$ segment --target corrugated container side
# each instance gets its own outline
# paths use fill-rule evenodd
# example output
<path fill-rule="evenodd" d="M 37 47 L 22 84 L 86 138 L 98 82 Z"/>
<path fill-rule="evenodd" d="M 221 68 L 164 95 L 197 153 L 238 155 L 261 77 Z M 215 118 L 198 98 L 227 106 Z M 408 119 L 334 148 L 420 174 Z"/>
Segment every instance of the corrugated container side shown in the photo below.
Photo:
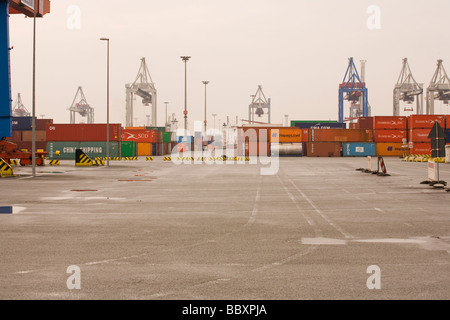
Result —
<path fill-rule="evenodd" d="M 75 159 L 75 155 L 76 149 L 82 149 L 89 157 L 93 159 L 96 157 L 106 157 L 107 153 L 106 142 L 92 141 L 91 142 L 85 141 L 64 141 L 51 141 L 47 143 L 47 152 L 49 152 L 48 156 L 50 159 L 73 160 Z M 119 142 L 110 142 L 109 147 L 109 157 L 119 157 Z M 59 156 L 56 155 L 56 151 L 60 152 Z"/>
<path fill-rule="evenodd" d="M 373 129 L 376 130 L 407 130 L 408 118 L 404 116 L 374 116 L 373 119 Z"/>
<path fill-rule="evenodd" d="M 124 141 L 144 142 L 147 143 L 156 143 L 157 139 L 157 132 L 153 130 L 141 129 L 125 129 L 123 130 L 122 131 L 121 140 Z"/>
<path fill-rule="evenodd" d="M 32 148 L 32 142 L 30 141 L 22 141 L 18 142 L 13 142 L 17 144 L 17 149 L 20 150 L 28 150 L 28 152 L 31 152 Z M 45 151 L 47 147 L 46 142 L 40 141 L 36 141 L 36 142 L 35 146 L 36 150 L 42 149 Z"/>
<path fill-rule="evenodd" d="M 132 141 L 122 141 L 121 144 L 121 156 L 124 157 L 134 157 L 137 155 L 137 151 L 136 142 Z"/>
<path fill-rule="evenodd" d="M 36 122 L 36 130 L 43 131 L 45 131 L 47 127 L 47 125 L 53 124 L 53 119 L 37 119 Z"/>
<path fill-rule="evenodd" d="M 373 123 L 374 125 L 374 122 L 373 117 L 359 117 L 357 120 L 356 130 L 357 129 L 362 129 L 373 130 L 374 128 Z"/>
<path fill-rule="evenodd" d="M 20 142 L 22 141 L 22 137 L 23 131 L 12 131 L 12 137 L 11 141 L 16 142 Z"/>
<path fill-rule="evenodd" d="M 446 132 L 446 143 L 450 143 L 450 129 L 448 129 L 444 132 Z"/>
<path fill-rule="evenodd" d="M 399 157 L 404 155 L 405 153 L 410 155 L 410 151 L 409 147 L 403 145 L 403 143 L 376 143 L 376 154 L 380 156 L 395 156 Z"/>
<path fill-rule="evenodd" d="M 436 120 L 437 120 L 441 127 L 445 129 L 445 115 L 411 115 L 409 116 L 408 125 L 408 129 L 432 128 Z"/>
<path fill-rule="evenodd" d="M 151 156 L 152 154 L 152 147 L 154 144 L 146 142 L 141 142 L 137 143 L 137 156 Z"/>
<path fill-rule="evenodd" d="M 340 157 L 341 155 L 341 143 L 339 142 L 308 142 L 307 145 L 307 156 L 310 157 Z"/>
<path fill-rule="evenodd" d="M 310 129 L 310 141 L 313 142 L 373 142 L 373 130 L 357 129 Z"/>
<path fill-rule="evenodd" d="M 246 141 L 244 144 L 245 150 L 245 156 L 270 156 L 270 144 L 271 143 L 267 142 Z"/>
<path fill-rule="evenodd" d="M 80 142 L 76 142 L 70 141 L 66 142 L 56 141 L 55 142 L 49 141 L 51 142 L 47 142 L 47 150 L 49 159 L 73 160 L 75 159 L 75 150 L 79 148 L 80 148 Z M 59 150 L 60 154 L 58 157 L 56 154 L 57 150 L 58 152 Z"/>
<path fill-rule="evenodd" d="M 80 147 L 83 151 L 87 155 L 92 159 L 96 157 L 107 157 L 107 143 L 100 141 L 80 141 Z M 109 143 L 109 157 L 120 157 L 120 149 L 119 142 L 115 141 Z"/>
<path fill-rule="evenodd" d="M 34 141 L 45 142 L 47 141 L 46 135 L 46 131 L 40 131 L 36 130 L 35 132 L 35 136 L 36 140 Z M 23 131 L 22 134 L 22 141 L 32 141 L 32 131 Z"/>
<path fill-rule="evenodd" d="M 411 150 L 411 154 L 426 154 L 431 155 L 431 143 L 413 143 L 413 147 Z"/>
<path fill-rule="evenodd" d="M 403 139 L 407 139 L 408 135 L 406 130 L 374 130 L 374 141 L 378 143 L 379 142 L 395 142 L 402 143 Z"/>
<path fill-rule="evenodd" d="M 163 142 L 166 143 L 170 143 L 171 141 L 171 132 L 164 132 L 163 135 Z"/>
<path fill-rule="evenodd" d="M 431 129 L 413 129 L 409 130 L 409 141 L 416 142 L 430 142 L 430 139 L 428 139 Z"/>
<path fill-rule="evenodd" d="M 269 138 L 269 142 L 288 143 L 298 143 L 302 142 L 302 129 L 300 128 L 281 128 L 279 129 L 271 129 Z"/>
<path fill-rule="evenodd" d="M 15 131 L 15 130 L 20 131 L 25 131 L 32 130 L 32 117 L 12 117 L 12 130 Z"/>
<path fill-rule="evenodd" d="M 342 149 L 343 151 L 343 156 L 350 157 L 372 156 L 376 156 L 376 148 L 375 143 L 364 143 L 354 142 L 352 143 L 343 143 Z"/>
<path fill-rule="evenodd" d="M 106 136 L 107 126 L 106 124 L 49 124 L 46 131 L 47 133 L 47 141 L 84 141 L 88 142 L 93 141 L 106 142 L 107 138 Z M 121 141 L 121 124 L 109 124 L 109 132 L 110 134 L 109 141 Z"/>

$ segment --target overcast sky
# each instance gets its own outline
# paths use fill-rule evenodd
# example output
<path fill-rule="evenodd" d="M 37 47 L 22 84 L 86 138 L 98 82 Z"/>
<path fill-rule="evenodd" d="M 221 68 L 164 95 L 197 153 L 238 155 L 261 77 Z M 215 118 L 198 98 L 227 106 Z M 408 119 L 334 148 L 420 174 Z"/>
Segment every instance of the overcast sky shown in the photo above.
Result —
<path fill-rule="evenodd" d="M 190 127 L 194 120 L 203 120 L 204 106 L 204 86 L 200 81 L 208 79 L 207 93 L 208 123 L 213 126 L 211 114 L 216 113 L 223 122 L 229 115 L 231 120 L 248 118 L 248 105 L 259 84 L 272 103 L 272 123 L 282 123 L 287 113 L 290 120 L 338 120 L 338 85 L 343 79 L 349 57 L 353 57 L 359 71 L 361 59 L 366 59 L 366 79 L 373 115 L 392 115 L 392 91 L 402 68 L 402 58 L 407 57 L 414 76 L 418 82 L 428 85 L 435 70 L 437 59 L 444 59 L 444 65 L 450 70 L 450 43 L 446 34 L 450 28 L 450 0 L 417 1 L 397 0 L 238 0 L 167 0 L 161 1 L 143 0 L 127 1 L 109 0 L 52 0 L 50 13 L 37 22 L 37 84 L 36 115 L 54 119 L 56 123 L 69 123 L 69 110 L 78 87 L 82 85 L 87 101 L 95 110 L 95 122 L 106 122 L 106 42 L 100 41 L 99 37 L 109 37 L 111 41 L 111 108 L 110 121 L 125 124 L 125 84 L 134 81 L 140 65 L 140 58 L 145 57 L 158 93 L 158 125 L 164 124 L 165 101 L 169 102 L 169 114 L 175 113 L 181 124 L 184 107 L 184 65 L 179 56 L 188 55 L 192 57 L 188 64 L 188 106 Z M 32 86 L 32 19 L 19 15 L 11 15 L 10 25 L 12 92 L 14 101 L 20 92 L 25 105 L 31 112 Z M 138 124 L 144 124 L 149 111 L 137 100 L 134 105 Z M 370 29 L 366 23 L 375 21 L 374 11 L 367 11 L 372 4 L 380 8 L 380 29 Z M 436 113 L 448 113 L 448 107 L 437 104 Z M 79 8 L 80 17 L 73 9 Z"/>

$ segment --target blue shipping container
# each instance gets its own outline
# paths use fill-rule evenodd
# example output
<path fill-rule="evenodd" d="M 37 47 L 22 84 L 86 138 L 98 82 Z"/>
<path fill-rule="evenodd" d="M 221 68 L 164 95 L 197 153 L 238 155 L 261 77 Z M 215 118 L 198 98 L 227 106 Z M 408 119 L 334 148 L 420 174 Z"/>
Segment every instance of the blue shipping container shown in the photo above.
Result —
<path fill-rule="evenodd" d="M 188 137 L 182 136 L 177 136 L 177 141 L 178 143 L 187 142 L 193 143 L 194 141 L 194 137 L 192 136 L 186 136 Z"/>
<path fill-rule="evenodd" d="M 12 117 L 12 130 L 15 131 L 28 131 L 32 130 L 32 117 Z"/>
<path fill-rule="evenodd" d="M 315 129 L 322 129 L 339 128 L 346 129 L 346 123 L 329 123 L 311 122 L 307 122 L 303 123 L 295 123 L 295 127 L 306 129 L 314 128 Z"/>
<path fill-rule="evenodd" d="M 375 143 L 367 143 L 356 142 L 352 143 L 343 143 L 343 156 L 346 157 L 356 157 L 360 156 L 364 157 L 369 156 L 376 156 L 376 147 Z"/>

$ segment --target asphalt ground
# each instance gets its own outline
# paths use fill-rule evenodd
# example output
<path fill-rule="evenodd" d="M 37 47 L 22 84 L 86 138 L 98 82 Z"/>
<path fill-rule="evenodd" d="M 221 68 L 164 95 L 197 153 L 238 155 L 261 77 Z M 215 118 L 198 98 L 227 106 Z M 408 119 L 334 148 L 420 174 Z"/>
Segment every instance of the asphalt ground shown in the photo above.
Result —
<path fill-rule="evenodd" d="M 389 176 L 383 177 L 355 170 L 367 167 L 367 158 L 282 158 L 271 174 L 262 174 L 263 164 L 222 163 L 208 164 L 176 164 L 156 156 L 153 161 L 110 161 L 110 167 L 75 167 L 74 161 L 62 161 L 60 166 L 37 167 L 37 177 L 31 177 L 31 167 L 14 167 L 16 177 L 0 179 L 0 206 L 13 206 L 13 214 L 0 214 L 0 300 L 89 299 L 203 300 L 240 299 L 250 300 L 409 299 L 448 299 L 450 295 L 450 192 L 419 183 L 427 179 L 427 163 L 404 162 L 397 158 L 384 158 Z M 440 179 L 450 181 L 450 164 L 440 164 Z M 69 285 L 80 284 L 79 290 Z"/>

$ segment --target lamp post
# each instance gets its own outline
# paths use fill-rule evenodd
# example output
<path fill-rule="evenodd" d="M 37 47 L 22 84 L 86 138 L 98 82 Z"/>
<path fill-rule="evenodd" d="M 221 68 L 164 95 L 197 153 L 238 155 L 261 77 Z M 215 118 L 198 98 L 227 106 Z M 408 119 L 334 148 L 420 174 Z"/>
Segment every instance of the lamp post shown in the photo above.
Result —
<path fill-rule="evenodd" d="M 217 115 L 218 114 L 212 114 L 213 118 L 214 125 L 214 129 L 216 129 L 216 125 L 215 118 Z"/>
<path fill-rule="evenodd" d="M 209 82 L 210 81 L 202 81 L 202 82 L 205 86 L 205 101 L 204 118 L 204 126 L 205 136 L 206 138 L 207 124 L 207 110 L 206 105 L 207 105 L 206 101 L 207 103 L 206 94 L 206 87 Z"/>
<path fill-rule="evenodd" d="M 167 109 L 168 111 L 167 107 L 169 102 L 164 102 L 165 104 L 165 125 L 167 128 L 169 124 L 168 120 Z"/>
<path fill-rule="evenodd" d="M 35 104 L 36 96 L 36 26 L 37 6 L 35 1 L 33 4 L 34 15 L 33 13 L 33 63 L 32 96 L 32 153 L 32 176 L 35 177 L 36 175 L 36 123 L 35 116 L 36 112 L 35 108 L 36 102 Z"/>
<path fill-rule="evenodd" d="M 107 134 L 106 132 L 107 138 L 106 146 L 107 154 L 107 166 L 109 166 L 109 160 L 110 156 L 109 151 L 109 98 L 110 94 L 109 94 L 110 70 L 109 72 L 110 67 L 110 63 L 109 59 L 110 55 L 110 39 L 108 38 L 100 38 L 101 41 L 107 41 Z"/>
<path fill-rule="evenodd" d="M 184 118 L 184 123 L 185 133 L 184 135 L 186 138 L 187 134 L 187 113 L 188 115 L 187 106 L 187 61 L 192 57 L 188 56 L 181 56 L 182 61 L 185 63 L 185 99 Z"/>

